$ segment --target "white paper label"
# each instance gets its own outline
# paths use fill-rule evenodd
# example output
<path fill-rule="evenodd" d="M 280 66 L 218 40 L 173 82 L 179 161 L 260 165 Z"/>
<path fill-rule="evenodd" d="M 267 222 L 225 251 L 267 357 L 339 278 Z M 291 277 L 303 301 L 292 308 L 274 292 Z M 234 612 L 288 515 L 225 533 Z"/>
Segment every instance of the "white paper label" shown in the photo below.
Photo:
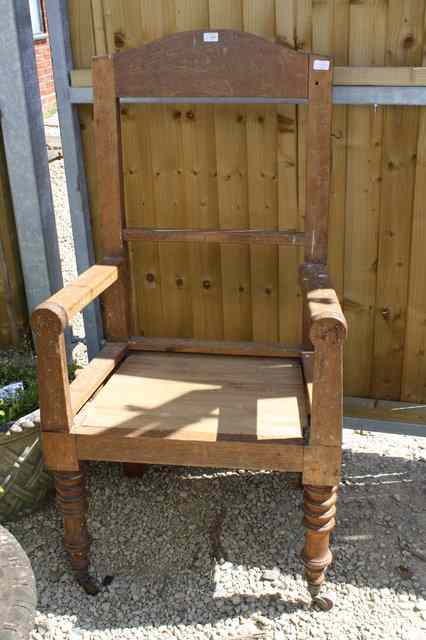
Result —
<path fill-rule="evenodd" d="M 314 60 L 313 68 L 317 71 L 328 71 L 330 68 L 330 61 L 328 60 Z"/>
<path fill-rule="evenodd" d="M 205 32 L 204 35 L 204 42 L 219 42 L 219 33 L 217 32 Z"/>

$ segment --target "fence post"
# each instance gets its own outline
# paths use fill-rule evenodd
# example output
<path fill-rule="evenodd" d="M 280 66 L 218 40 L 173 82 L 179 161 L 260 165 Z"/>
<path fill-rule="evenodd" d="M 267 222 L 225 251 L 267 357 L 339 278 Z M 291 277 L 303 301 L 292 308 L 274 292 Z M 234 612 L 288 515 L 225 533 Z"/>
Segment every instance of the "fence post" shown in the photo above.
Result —
<path fill-rule="evenodd" d="M 95 260 L 92 238 L 89 202 L 84 165 L 77 106 L 73 105 L 70 100 L 69 74 L 72 68 L 72 58 L 66 0 L 46 0 L 46 6 L 58 109 L 61 133 L 66 177 L 78 274 L 82 272 L 91 266 Z M 102 337 L 102 326 L 99 305 L 93 302 L 83 313 L 89 359 L 93 357 L 99 350 Z"/>
<path fill-rule="evenodd" d="M 0 0 L 0 13 L 2 20 L 0 35 L 0 98 L 1 124 L 16 226 L 27 301 L 29 311 L 55 291 L 62 287 L 62 276 L 50 181 L 41 105 L 37 76 L 29 7 L 27 0 Z"/>

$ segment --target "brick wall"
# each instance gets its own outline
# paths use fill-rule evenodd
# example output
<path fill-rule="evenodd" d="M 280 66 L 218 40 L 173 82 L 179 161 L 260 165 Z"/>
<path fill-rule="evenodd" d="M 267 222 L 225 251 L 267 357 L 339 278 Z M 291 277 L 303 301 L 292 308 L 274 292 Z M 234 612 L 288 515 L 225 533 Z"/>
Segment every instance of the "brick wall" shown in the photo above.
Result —
<path fill-rule="evenodd" d="M 42 100 L 43 112 L 46 114 L 52 111 L 56 106 L 56 98 L 53 78 L 53 74 L 50 49 L 49 38 L 47 33 L 46 38 L 34 40 L 34 44 L 37 68 L 40 90 Z M 46 29 L 47 27 L 46 13 L 43 0 L 42 5 L 44 14 Z"/>

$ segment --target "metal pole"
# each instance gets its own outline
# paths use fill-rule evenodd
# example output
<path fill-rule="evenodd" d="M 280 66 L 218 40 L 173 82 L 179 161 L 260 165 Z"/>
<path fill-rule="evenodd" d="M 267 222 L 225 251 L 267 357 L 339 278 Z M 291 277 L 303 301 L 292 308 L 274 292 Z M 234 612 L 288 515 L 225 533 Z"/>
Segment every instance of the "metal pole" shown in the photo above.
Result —
<path fill-rule="evenodd" d="M 58 109 L 64 158 L 65 169 L 78 274 L 81 273 L 95 263 L 90 218 L 90 211 L 77 108 L 70 102 L 69 79 L 69 74 L 72 68 L 72 59 L 67 8 L 67 0 L 46 0 L 46 6 Z M 88 306 L 84 312 L 84 321 L 88 354 L 90 359 L 99 351 L 102 338 L 102 326 L 99 305 L 95 303 Z"/>
<path fill-rule="evenodd" d="M 1 123 L 19 247 L 28 307 L 30 311 L 38 304 L 62 287 L 62 277 L 45 138 L 33 43 L 33 39 L 28 0 L 0 0 L 0 14 L 2 18 L 2 27 L 0 33 L 0 97 Z"/>
<path fill-rule="evenodd" d="M 347 105 L 416 106 L 426 106 L 426 86 L 345 86 L 333 86 L 333 103 Z M 164 103 L 206 104 L 250 103 L 255 104 L 270 103 L 274 104 L 285 103 L 307 103 L 304 99 L 294 100 L 238 97 L 232 98 L 201 98 L 197 97 L 169 98 L 161 98 L 149 97 L 145 98 L 131 97 L 121 98 L 122 104 L 139 104 L 148 103 L 159 104 Z M 93 102 L 93 89 L 89 87 L 70 87 L 70 99 L 73 104 L 89 104 Z"/>

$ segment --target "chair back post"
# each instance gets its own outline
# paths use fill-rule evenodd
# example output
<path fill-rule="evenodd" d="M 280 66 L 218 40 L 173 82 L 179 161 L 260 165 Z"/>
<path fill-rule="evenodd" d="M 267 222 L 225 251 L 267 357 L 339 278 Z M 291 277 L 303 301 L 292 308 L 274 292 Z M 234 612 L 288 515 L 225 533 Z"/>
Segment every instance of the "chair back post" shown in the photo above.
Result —
<path fill-rule="evenodd" d="M 108 55 L 94 58 L 93 69 L 95 150 L 96 156 L 98 202 L 99 209 L 102 256 L 104 263 L 113 262 L 120 258 L 118 281 L 102 295 L 105 332 L 109 340 L 127 340 L 129 336 L 129 302 L 130 296 L 128 254 L 127 246 L 123 239 L 123 231 L 125 224 L 125 211 L 122 166 L 122 156 L 120 106 L 116 88 L 114 56 Z"/>
<path fill-rule="evenodd" d="M 332 89 L 332 61 L 327 57 L 310 54 L 309 60 L 308 103 L 306 147 L 305 216 L 304 263 L 310 263 L 327 264 L 331 160 Z M 305 303 L 304 309 L 303 330 L 303 340 L 305 347 L 312 348 L 309 336 L 310 328 L 309 314 Z"/>

